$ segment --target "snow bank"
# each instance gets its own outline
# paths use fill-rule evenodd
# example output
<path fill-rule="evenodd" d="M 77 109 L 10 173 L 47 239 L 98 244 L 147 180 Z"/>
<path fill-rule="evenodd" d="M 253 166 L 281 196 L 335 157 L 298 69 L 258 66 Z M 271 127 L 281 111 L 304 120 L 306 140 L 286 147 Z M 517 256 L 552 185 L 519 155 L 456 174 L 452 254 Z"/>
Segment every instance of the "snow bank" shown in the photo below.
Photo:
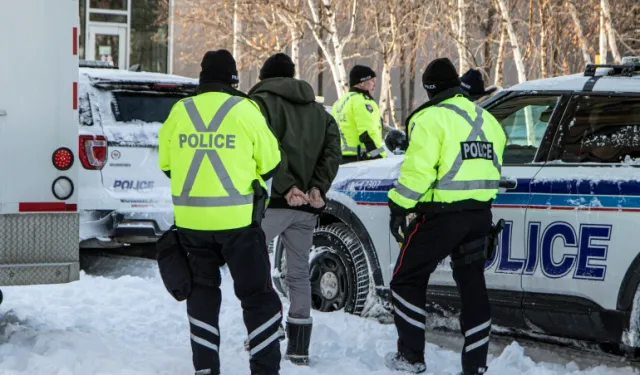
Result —
<path fill-rule="evenodd" d="M 122 275 L 120 267 L 115 267 L 107 277 L 82 274 L 80 281 L 65 285 L 2 288 L 5 292 L 5 302 L 0 308 L 0 375 L 32 374 L 73 375 L 128 375 L 193 374 L 185 304 L 175 302 L 165 291 L 152 262 L 136 261 L 130 270 L 140 276 Z M 319 313 L 314 311 L 315 324 L 312 339 L 313 362 L 309 368 L 300 368 L 283 361 L 281 375 L 345 374 L 356 375 L 393 375 L 383 364 L 383 356 L 394 349 L 397 336 L 393 325 L 381 325 L 375 321 L 341 313 Z M 600 366 L 581 370 L 575 363 L 563 364 L 537 363 L 525 355 L 523 347 L 513 342 L 490 361 L 489 375 L 625 375 L 638 373 L 630 368 L 611 368 Z M 243 325 L 239 302 L 234 297 L 231 279 L 225 272 L 223 276 L 223 301 L 220 319 L 222 338 L 221 353 L 223 374 L 248 374 L 248 356 L 243 347 L 246 331 Z M 431 344 L 427 344 L 428 374 L 457 374 L 460 370 L 459 353 Z M 283 352 L 287 341 L 281 344 Z"/>

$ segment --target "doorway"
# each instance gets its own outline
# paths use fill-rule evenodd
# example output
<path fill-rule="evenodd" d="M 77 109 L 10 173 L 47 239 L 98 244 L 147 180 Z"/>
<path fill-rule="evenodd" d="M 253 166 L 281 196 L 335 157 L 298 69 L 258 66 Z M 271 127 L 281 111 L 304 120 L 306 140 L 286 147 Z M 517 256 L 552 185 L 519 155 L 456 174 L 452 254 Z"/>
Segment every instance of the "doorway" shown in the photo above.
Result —
<path fill-rule="evenodd" d="M 127 41 L 127 30 L 126 26 L 108 25 L 90 25 L 88 35 L 89 38 L 87 51 L 85 54 L 85 60 L 101 61 L 105 61 L 111 65 L 122 69 L 126 69 L 127 59 L 126 47 Z"/>

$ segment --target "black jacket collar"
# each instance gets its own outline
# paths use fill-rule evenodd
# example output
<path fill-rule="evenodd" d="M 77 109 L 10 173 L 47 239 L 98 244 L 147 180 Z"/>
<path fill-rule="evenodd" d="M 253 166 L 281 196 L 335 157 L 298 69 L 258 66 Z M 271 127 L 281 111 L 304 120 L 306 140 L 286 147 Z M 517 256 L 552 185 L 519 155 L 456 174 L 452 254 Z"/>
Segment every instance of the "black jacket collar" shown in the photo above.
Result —
<path fill-rule="evenodd" d="M 207 82 L 200 82 L 195 91 L 195 95 L 197 95 L 209 92 L 219 92 L 226 93 L 233 96 L 241 96 L 239 97 L 250 98 L 246 94 L 234 88 L 226 83 L 215 81 L 211 81 Z"/>
<path fill-rule="evenodd" d="M 425 103 L 412 112 L 407 118 L 405 125 L 408 135 L 408 129 L 410 121 L 415 114 L 429 107 L 434 106 L 440 103 L 457 95 L 462 95 L 466 98 L 470 100 L 469 95 L 466 91 L 459 87 L 453 87 L 445 90 L 439 93 L 430 100 Z"/>
<path fill-rule="evenodd" d="M 373 100 L 375 99 L 370 95 L 368 91 L 360 89 L 361 88 L 352 87 L 351 89 L 350 87 L 350 92 L 353 92 L 362 94 L 367 98 Z"/>

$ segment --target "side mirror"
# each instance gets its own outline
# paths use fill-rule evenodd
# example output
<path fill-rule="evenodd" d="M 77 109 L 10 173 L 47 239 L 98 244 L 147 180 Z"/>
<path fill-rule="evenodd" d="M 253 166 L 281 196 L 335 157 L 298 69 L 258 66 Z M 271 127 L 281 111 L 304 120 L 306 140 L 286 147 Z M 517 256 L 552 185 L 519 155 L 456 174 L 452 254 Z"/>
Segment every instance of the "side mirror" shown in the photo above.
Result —
<path fill-rule="evenodd" d="M 391 129 L 386 135 L 384 141 L 386 146 L 389 150 L 395 154 L 403 154 L 406 150 L 408 146 L 406 134 L 402 131 L 395 129 Z"/>

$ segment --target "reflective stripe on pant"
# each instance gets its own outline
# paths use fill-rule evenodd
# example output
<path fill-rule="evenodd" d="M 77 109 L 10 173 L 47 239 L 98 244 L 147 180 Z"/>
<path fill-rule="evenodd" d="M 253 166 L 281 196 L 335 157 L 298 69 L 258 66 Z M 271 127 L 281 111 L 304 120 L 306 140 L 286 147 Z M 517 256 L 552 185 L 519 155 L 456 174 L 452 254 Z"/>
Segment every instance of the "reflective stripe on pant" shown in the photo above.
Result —
<path fill-rule="evenodd" d="M 439 262 L 448 256 L 460 244 L 486 235 L 491 227 L 491 210 L 479 210 L 456 213 L 441 214 L 431 218 L 418 217 L 409 228 L 407 240 L 398 257 L 390 285 L 392 302 L 394 311 L 394 321 L 399 335 L 398 350 L 411 362 L 424 362 L 426 307 L 426 292 L 430 275 L 436 268 Z M 464 329 L 469 331 L 489 320 L 488 302 L 484 279 L 484 262 L 477 262 L 467 267 L 454 270 L 454 278 L 462 290 L 461 295 L 463 304 L 462 317 Z M 486 366 L 487 341 L 483 342 L 488 335 L 489 328 L 469 332 L 466 338 L 466 348 L 462 352 L 463 368 L 467 371 L 476 372 L 479 367 Z"/>
<path fill-rule="evenodd" d="M 317 215 L 293 209 L 268 209 L 262 223 L 262 227 L 265 233 L 267 242 L 271 242 L 276 236 L 280 236 L 286 255 L 287 266 L 286 279 L 289 290 L 290 307 L 287 316 L 300 319 L 309 318 L 311 309 L 311 288 L 309 268 L 309 256 L 313 241 L 313 233 L 318 219 Z"/>
<path fill-rule="evenodd" d="M 220 304 L 220 266 L 227 264 L 234 282 L 234 290 L 243 307 L 243 320 L 250 338 L 250 366 L 252 374 L 273 374 L 279 371 L 281 358 L 278 332 L 282 319 L 280 300 L 271 285 L 270 272 L 271 268 L 264 233 L 260 227 L 251 227 L 223 232 L 190 230 L 182 228 L 178 229 L 181 244 L 189 253 L 190 266 L 194 277 L 193 291 L 187 302 L 192 338 L 193 363 L 196 370 L 211 369 L 211 374 L 219 374 L 219 337 L 214 330 L 218 330 L 218 319 Z"/>

